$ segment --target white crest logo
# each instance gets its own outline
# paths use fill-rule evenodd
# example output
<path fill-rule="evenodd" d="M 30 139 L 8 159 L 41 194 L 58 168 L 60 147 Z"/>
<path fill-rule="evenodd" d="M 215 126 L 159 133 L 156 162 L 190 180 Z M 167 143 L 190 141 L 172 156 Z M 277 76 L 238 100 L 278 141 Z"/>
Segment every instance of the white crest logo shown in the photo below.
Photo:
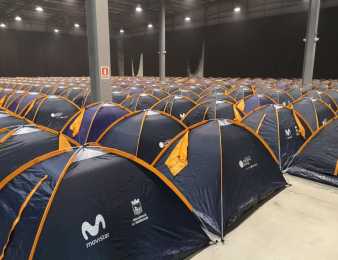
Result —
<path fill-rule="evenodd" d="M 181 119 L 184 119 L 186 115 L 185 113 L 181 113 L 180 116 Z"/>
<path fill-rule="evenodd" d="M 238 164 L 241 169 L 249 170 L 250 169 L 254 168 L 258 166 L 258 163 L 255 163 L 252 157 L 249 155 L 250 156 L 246 156 L 244 159 L 240 160 L 239 160 Z"/>
<path fill-rule="evenodd" d="M 291 129 L 285 129 L 285 133 L 287 137 L 289 137 L 293 134 L 292 133 Z"/>
<path fill-rule="evenodd" d="M 131 201 L 132 209 L 134 213 L 135 216 L 138 216 L 142 214 L 143 212 L 142 203 L 141 205 L 140 199 L 135 199 Z"/>
<path fill-rule="evenodd" d="M 92 226 L 91 224 L 87 222 L 83 222 L 81 227 L 82 233 L 83 236 L 86 241 L 89 239 L 88 234 L 89 232 L 90 236 L 94 237 L 98 235 L 100 230 L 100 224 L 102 227 L 102 229 L 106 229 L 106 224 L 105 220 L 101 214 L 98 214 L 96 217 L 94 226 L 93 224 Z"/>

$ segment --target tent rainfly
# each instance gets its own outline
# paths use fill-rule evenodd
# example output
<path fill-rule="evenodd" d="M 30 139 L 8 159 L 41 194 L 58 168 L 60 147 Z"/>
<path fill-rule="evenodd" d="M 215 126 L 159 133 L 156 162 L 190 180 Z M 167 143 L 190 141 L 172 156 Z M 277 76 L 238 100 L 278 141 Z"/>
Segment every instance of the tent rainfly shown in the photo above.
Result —
<path fill-rule="evenodd" d="M 8 178 L 0 183 L 0 211 L 1 215 L 0 230 L 0 259 L 13 260 L 28 260 L 95 259 L 109 260 L 114 259 L 183 259 L 208 245 L 210 241 L 208 237 L 203 231 L 198 220 L 193 214 L 191 206 L 182 193 L 160 172 L 146 163 L 140 162 L 133 155 L 98 147 L 86 148 L 81 147 L 47 154 L 26 164 Z"/>
<path fill-rule="evenodd" d="M 102 103 L 95 103 L 84 108 L 81 108 L 79 112 L 73 116 L 73 117 L 61 132 L 62 132 L 68 137 L 70 142 L 77 145 L 83 145 L 90 142 L 95 142 L 98 138 L 108 126 L 123 116 L 124 116 L 130 112 L 128 109 L 124 108 L 120 105 L 116 104 Z"/>
<path fill-rule="evenodd" d="M 289 167 L 286 171 L 291 174 L 338 187 L 338 118 L 336 117 L 320 128 L 304 143 L 295 156 Z"/>
<path fill-rule="evenodd" d="M 205 120 L 218 119 L 236 119 L 236 116 L 242 117 L 242 114 L 233 103 L 223 100 L 224 101 L 210 100 L 211 101 L 206 101 L 202 103 L 198 104 L 187 113 L 183 120 L 183 121 L 187 126 L 191 126 Z"/>
<path fill-rule="evenodd" d="M 162 111 L 167 113 L 175 117 L 180 120 L 184 118 L 187 112 L 191 109 L 196 105 L 196 102 L 187 97 L 183 96 L 179 96 L 173 95 L 175 96 L 170 96 L 161 100 L 154 105 L 151 109 L 153 110 Z"/>
<path fill-rule="evenodd" d="M 275 157 L 264 141 L 253 132 L 243 125 L 234 121 L 222 120 L 215 120 L 208 122 L 204 122 L 179 134 L 154 160 L 153 165 L 172 181 L 192 205 L 193 211 L 200 219 L 206 230 L 218 236 L 222 239 L 228 227 L 238 222 L 245 212 L 253 208 L 258 203 L 285 186 L 286 183 L 280 171 Z"/>
<path fill-rule="evenodd" d="M 309 126 L 305 122 L 301 115 L 296 111 L 290 108 L 284 107 L 280 105 L 267 105 L 258 108 L 250 113 L 245 117 L 243 118 L 242 122 L 249 127 L 264 139 L 271 148 L 278 159 L 281 169 L 284 170 L 294 155 L 300 147 L 312 133 Z"/>
<path fill-rule="evenodd" d="M 175 136 L 186 128 L 185 125 L 175 118 L 163 112 L 147 110 L 146 111 L 142 111 L 131 113 L 121 118 L 110 125 L 97 140 L 100 145 L 124 151 L 134 155 L 147 162 L 150 163 L 154 160 L 157 155 Z"/>

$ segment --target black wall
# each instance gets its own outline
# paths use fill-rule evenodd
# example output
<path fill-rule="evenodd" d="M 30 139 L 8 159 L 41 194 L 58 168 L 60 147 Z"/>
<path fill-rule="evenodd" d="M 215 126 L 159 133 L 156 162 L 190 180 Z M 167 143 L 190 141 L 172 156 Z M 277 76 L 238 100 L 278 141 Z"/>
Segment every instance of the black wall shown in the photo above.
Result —
<path fill-rule="evenodd" d="M 44 33 L 4 30 L 0 30 L 0 76 L 77 76 L 88 75 L 88 65 L 87 42 L 85 37 L 65 35 L 64 34 L 56 35 L 52 33 Z"/>
<path fill-rule="evenodd" d="M 193 69 L 197 66 L 204 39 L 206 43 L 206 76 L 278 77 L 301 77 L 304 48 L 304 44 L 302 40 L 305 36 L 307 17 L 306 12 L 287 15 L 240 21 L 203 28 L 179 30 L 167 33 L 167 73 L 171 76 L 186 76 L 188 61 Z M 48 33 L 23 32 L 6 30 L 0 30 L 0 76 L 75 76 L 88 75 L 87 41 L 85 37 Z M 330 8 L 321 10 L 319 29 L 320 39 L 317 50 L 317 61 L 314 74 L 318 78 L 338 78 L 338 8 Z M 158 34 L 146 34 L 138 37 L 126 38 L 124 42 L 126 71 L 127 76 L 131 74 L 131 59 L 133 58 L 137 68 L 139 54 L 144 52 L 144 73 L 149 76 L 158 74 Z M 112 70 L 113 74 L 117 74 L 116 49 L 116 44 L 113 39 L 111 45 Z"/>

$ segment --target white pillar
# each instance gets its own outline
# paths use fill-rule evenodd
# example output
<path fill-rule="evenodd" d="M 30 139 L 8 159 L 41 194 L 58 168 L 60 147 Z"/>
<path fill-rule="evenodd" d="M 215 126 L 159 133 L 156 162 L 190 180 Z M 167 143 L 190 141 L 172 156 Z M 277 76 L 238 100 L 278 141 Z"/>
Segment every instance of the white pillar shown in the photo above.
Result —
<path fill-rule="evenodd" d="M 89 65 L 89 69 L 91 81 L 91 89 L 93 101 L 98 101 L 111 102 L 112 96 L 111 78 L 110 47 L 109 17 L 108 0 L 86 0 L 87 35 L 88 41 Z"/>
<path fill-rule="evenodd" d="M 303 68 L 303 86 L 307 85 L 312 84 L 315 60 L 316 49 L 317 41 L 319 40 L 317 36 L 318 30 L 318 26 L 320 10 L 320 0 L 310 0 L 310 6 L 309 10 L 308 19 L 306 40 Z"/>
<path fill-rule="evenodd" d="M 160 81 L 165 81 L 166 73 L 166 49 L 165 51 L 166 45 L 166 15 L 165 4 L 165 0 L 161 0 L 160 22 L 159 44 L 160 49 L 159 54 L 159 71 Z"/>

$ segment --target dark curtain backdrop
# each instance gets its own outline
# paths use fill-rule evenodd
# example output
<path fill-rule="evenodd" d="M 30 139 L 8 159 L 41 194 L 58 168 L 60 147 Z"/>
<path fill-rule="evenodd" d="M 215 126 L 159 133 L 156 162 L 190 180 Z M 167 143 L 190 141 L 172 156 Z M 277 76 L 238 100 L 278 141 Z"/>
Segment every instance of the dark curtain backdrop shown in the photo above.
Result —
<path fill-rule="evenodd" d="M 202 28 L 173 31 L 167 33 L 167 75 L 172 76 L 185 76 L 187 72 L 187 64 L 191 65 L 192 70 L 196 69 L 204 40 L 206 44 L 206 76 L 276 77 L 301 77 L 304 46 L 303 39 L 306 32 L 307 13 L 297 13 L 293 14 L 240 21 Z M 87 37 L 61 34 L 0 30 L 0 76 L 79 76 L 88 75 Z M 320 39 L 317 50 L 317 60 L 315 68 L 315 78 L 338 78 L 338 8 L 328 8 L 321 11 L 319 30 Z M 143 35 L 124 39 L 125 63 L 126 75 L 131 75 L 131 62 L 133 58 L 136 72 L 138 67 L 140 53 L 144 53 L 144 74 L 150 76 L 158 74 L 158 35 L 147 33 Z M 111 40 L 112 74 L 117 75 L 117 55 L 116 40 Z"/>

